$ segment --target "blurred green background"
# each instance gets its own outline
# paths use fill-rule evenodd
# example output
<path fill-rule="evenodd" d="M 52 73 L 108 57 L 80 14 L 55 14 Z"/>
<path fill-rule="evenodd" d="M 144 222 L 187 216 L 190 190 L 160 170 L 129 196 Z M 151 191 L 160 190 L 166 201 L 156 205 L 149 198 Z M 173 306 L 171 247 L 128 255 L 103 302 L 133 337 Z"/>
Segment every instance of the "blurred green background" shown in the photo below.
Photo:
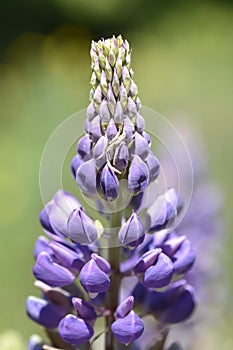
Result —
<path fill-rule="evenodd" d="M 221 185 L 225 196 L 224 217 L 228 231 L 224 228 L 222 234 L 225 240 L 225 249 L 219 262 L 226 272 L 228 285 L 227 300 L 223 300 L 227 307 L 206 334 L 206 349 L 232 349 L 233 310 L 232 291 L 233 238 L 231 232 L 233 225 L 232 205 L 233 183 L 232 179 L 233 169 L 232 153 L 233 148 L 233 4 L 229 1 L 204 1 L 118 0 L 43 0 L 30 2 L 25 0 L 11 2 L 1 0 L 0 5 L 0 143 L 1 164 L 0 181 L 0 225 L 1 233 L 0 256 L 0 298 L 1 302 L 0 323 L 0 333 L 9 329 L 18 331 L 22 343 L 13 349 L 21 349 L 32 331 L 37 332 L 38 327 L 26 318 L 24 307 L 27 295 L 37 293 L 33 286 L 33 277 L 31 271 L 33 264 L 32 249 L 37 236 L 42 233 L 37 216 L 42 206 L 38 179 L 40 159 L 47 139 L 59 123 L 88 104 L 90 72 L 89 48 L 91 40 L 121 34 L 128 39 L 133 49 L 133 67 L 143 105 L 153 108 L 175 123 L 176 117 L 180 113 L 186 116 L 186 122 L 198 128 L 210 158 L 210 172 L 214 180 Z M 70 176 L 70 189 L 76 186 Z M 71 175 L 67 167 L 67 178 Z"/>

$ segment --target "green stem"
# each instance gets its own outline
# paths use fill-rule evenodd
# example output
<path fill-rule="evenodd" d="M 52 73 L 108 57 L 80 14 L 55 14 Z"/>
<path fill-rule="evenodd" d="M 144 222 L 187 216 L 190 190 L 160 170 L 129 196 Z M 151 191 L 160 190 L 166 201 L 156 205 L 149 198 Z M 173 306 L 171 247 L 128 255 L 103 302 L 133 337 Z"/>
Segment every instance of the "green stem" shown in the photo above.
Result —
<path fill-rule="evenodd" d="M 111 331 L 111 326 L 114 321 L 114 313 L 118 305 L 118 298 L 121 279 L 119 268 L 120 260 L 120 254 L 121 246 L 115 246 L 116 239 L 115 238 L 121 225 L 122 212 L 112 213 L 111 220 L 111 232 L 112 238 L 109 239 L 108 260 L 111 266 L 111 284 L 110 288 L 108 292 L 107 303 L 107 307 L 110 313 L 106 320 L 107 324 L 108 331 L 106 334 L 106 350 L 117 350 L 117 343 Z"/>

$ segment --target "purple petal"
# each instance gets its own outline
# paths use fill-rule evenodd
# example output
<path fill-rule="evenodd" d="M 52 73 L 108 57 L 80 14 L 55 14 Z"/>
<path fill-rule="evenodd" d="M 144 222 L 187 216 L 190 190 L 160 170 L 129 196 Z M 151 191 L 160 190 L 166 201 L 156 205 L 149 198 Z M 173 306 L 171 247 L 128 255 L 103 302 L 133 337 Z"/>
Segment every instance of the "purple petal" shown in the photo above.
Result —
<path fill-rule="evenodd" d="M 97 238 L 97 230 L 94 224 L 93 220 L 92 220 L 86 215 L 82 209 L 83 208 L 77 208 L 79 209 L 73 211 L 69 217 L 67 225 L 68 229 L 68 237 L 73 241 L 77 243 L 86 245 L 87 244 L 93 243 Z"/>
<path fill-rule="evenodd" d="M 106 132 L 108 139 L 108 140 L 112 140 L 116 135 L 117 133 L 117 129 L 116 124 L 115 124 L 113 119 L 111 119 L 107 127 Z"/>
<path fill-rule="evenodd" d="M 94 332 L 93 328 L 90 324 L 85 322 L 84 320 L 73 315 L 69 314 L 61 320 L 58 326 L 58 330 L 61 337 L 65 342 L 75 345 L 79 345 L 85 343 L 93 336 Z"/>
<path fill-rule="evenodd" d="M 142 133 L 145 127 L 145 121 L 143 117 L 143 116 L 138 113 L 137 115 L 136 122 L 136 128 L 138 132 Z"/>
<path fill-rule="evenodd" d="M 89 293 L 102 293 L 109 289 L 110 285 L 110 280 L 107 274 L 101 270 L 93 258 L 87 263 L 85 264 L 80 273 L 80 282 L 85 290 Z"/>
<path fill-rule="evenodd" d="M 100 186 L 104 195 L 107 200 L 112 201 L 110 200 L 115 200 L 118 196 L 120 188 L 119 187 L 119 182 L 117 177 L 113 171 L 109 168 L 108 164 L 106 164 L 101 173 L 100 182 Z"/>
<path fill-rule="evenodd" d="M 127 147 L 123 142 L 119 147 L 116 153 L 114 161 L 114 166 L 120 171 L 124 171 L 126 168 L 128 164 L 129 156 L 129 152 Z"/>
<path fill-rule="evenodd" d="M 83 319 L 88 322 L 93 322 L 96 320 L 97 316 L 94 308 L 87 302 L 80 298 L 74 298 L 76 297 L 72 298 L 72 302 L 74 307 L 77 312 L 78 317 L 82 318 Z"/>
<path fill-rule="evenodd" d="M 86 157 L 90 152 L 91 151 L 92 143 L 90 139 L 88 134 L 84 135 L 79 141 L 77 145 L 77 152 L 81 157 L 82 159 Z"/>
<path fill-rule="evenodd" d="M 111 270 L 111 267 L 108 261 L 103 258 L 97 254 L 95 253 L 94 252 L 91 256 L 93 260 L 94 259 L 100 269 L 107 274 L 110 274 Z"/>
<path fill-rule="evenodd" d="M 172 257 L 173 264 L 174 268 L 174 273 L 178 274 L 182 274 L 188 271 L 192 266 L 195 260 L 195 254 L 192 248 L 192 246 L 189 240 L 187 239 L 183 241 L 183 242 L 179 248 Z"/>
<path fill-rule="evenodd" d="M 40 253 L 44 251 L 45 252 L 46 252 L 50 255 L 54 254 L 53 253 L 52 249 L 49 247 L 49 243 L 50 241 L 44 236 L 39 236 L 35 244 L 34 249 L 34 257 L 37 258 Z"/>
<path fill-rule="evenodd" d="M 144 325 L 142 321 L 133 310 L 126 316 L 127 317 L 117 319 L 113 324 L 112 323 L 111 329 L 114 335 L 119 342 L 123 344 L 128 344 L 134 341 L 140 337 L 144 330 Z"/>
<path fill-rule="evenodd" d="M 81 270 L 85 263 L 83 256 L 83 254 L 79 254 L 72 249 L 64 245 L 57 242 L 52 242 L 48 245 L 51 247 L 54 254 L 58 261 L 62 266 L 67 268 L 75 274 Z"/>
<path fill-rule="evenodd" d="M 149 171 L 147 166 L 143 161 L 138 155 L 135 155 L 130 166 L 128 178 L 128 189 L 130 193 L 137 193 L 141 191 L 143 191 L 147 188 L 149 181 Z"/>
<path fill-rule="evenodd" d="M 90 122 L 89 127 L 89 134 L 93 142 L 97 142 L 97 141 L 102 135 L 102 131 L 100 123 L 100 116 L 98 115 Z"/>
<path fill-rule="evenodd" d="M 160 167 L 158 159 L 154 156 L 152 152 L 149 152 L 149 153 L 145 161 L 147 165 L 149 170 L 150 182 L 154 181 L 158 176 L 160 171 Z"/>
<path fill-rule="evenodd" d="M 118 235 L 118 238 L 122 245 L 129 245 L 135 242 L 136 247 L 139 243 L 140 238 L 144 236 L 144 226 L 142 222 L 135 212 L 133 213 L 126 223 L 122 225 Z"/>
<path fill-rule="evenodd" d="M 97 194 L 96 173 L 96 167 L 94 158 L 89 160 L 81 164 L 76 174 L 76 181 L 81 191 L 85 193 L 87 195 L 93 196 Z"/>
<path fill-rule="evenodd" d="M 148 142 L 146 140 L 142 135 L 137 132 L 135 132 L 134 137 L 134 143 L 133 152 L 134 154 L 139 156 L 140 158 L 145 159 L 147 157 L 149 150 Z"/>
<path fill-rule="evenodd" d="M 68 269 L 54 262 L 53 261 L 51 257 L 45 252 L 43 252 L 39 254 L 39 255 L 33 268 L 33 272 L 35 277 L 40 280 L 53 287 L 60 287 L 65 286 L 70 284 L 74 281 L 75 277 Z"/>
<path fill-rule="evenodd" d="M 136 274 L 140 274 L 145 272 L 150 266 L 154 265 L 155 262 L 160 254 L 161 254 L 162 250 L 161 248 L 158 248 L 148 251 L 141 256 L 134 267 L 134 271 Z"/>
<path fill-rule="evenodd" d="M 76 175 L 77 171 L 82 163 L 83 161 L 78 153 L 72 160 L 71 163 L 70 168 L 71 166 L 71 172 L 74 178 L 75 179 L 76 179 Z"/>
<path fill-rule="evenodd" d="M 147 269 L 144 275 L 143 281 L 143 285 L 148 288 L 161 288 L 167 286 L 170 282 L 173 275 L 173 266 L 172 262 L 169 257 L 168 257 L 163 253 L 161 253 L 158 257 L 156 263 L 152 266 Z"/>
<path fill-rule="evenodd" d="M 134 298 L 133 296 L 129 296 L 127 299 L 122 302 L 121 303 L 117 308 L 115 314 L 117 318 L 123 318 L 128 315 L 130 311 L 132 311 L 134 304 Z"/>
<path fill-rule="evenodd" d="M 66 312 L 61 306 L 55 305 L 47 301 L 33 296 L 29 296 L 26 303 L 26 308 L 28 316 L 34 321 L 43 326 L 47 328 L 53 328 L 57 327 L 61 319 L 65 316 Z"/>

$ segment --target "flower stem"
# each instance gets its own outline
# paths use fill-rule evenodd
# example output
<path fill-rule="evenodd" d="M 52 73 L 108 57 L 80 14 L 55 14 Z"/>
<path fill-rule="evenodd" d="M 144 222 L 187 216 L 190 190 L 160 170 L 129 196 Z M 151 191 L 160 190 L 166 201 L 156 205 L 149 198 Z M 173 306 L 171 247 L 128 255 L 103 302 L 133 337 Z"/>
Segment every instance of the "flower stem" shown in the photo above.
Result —
<path fill-rule="evenodd" d="M 118 212 L 111 215 L 111 232 L 112 238 L 109 239 L 108 260 L 111 266 L 111 286 L 108 292 L 107 306 L 110 311 L 110 313 L 106 320 L 107 324 L 108 331 L 106 334 L 106 350 L 117 350 L 117 342 L 113 335 L 111 331 L 111 326 L 114 320 L 114 313 L 118 305 L 118 301 L 119 293 L 121 278 L 119 268 L 121 247 L 115 245 L 116 240 L 115 238 L 118 231 L 121 225 L 122 212 Z"/>

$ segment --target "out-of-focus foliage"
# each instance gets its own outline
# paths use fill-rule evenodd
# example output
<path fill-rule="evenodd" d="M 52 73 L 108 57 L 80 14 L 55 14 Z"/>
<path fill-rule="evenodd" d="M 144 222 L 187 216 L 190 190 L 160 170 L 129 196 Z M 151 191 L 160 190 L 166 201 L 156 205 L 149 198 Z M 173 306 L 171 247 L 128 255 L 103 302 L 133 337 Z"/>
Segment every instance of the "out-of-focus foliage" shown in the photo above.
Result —
<path fill-rule="evenodd" d="M 229 222 L 229 226 L 233 228 L 232 203 L 233 182 L 230 175 L 233 171 L 233 164 L 230 160 L 233 147 L 232 130 L 233 125 L 232 116 L 233 105 L 232 92 L 233 70 L 233 10 L 227 2 L 189 2 L 155 1 L 152 6 L 150 1 L 102 1 L 94 2 L 57 0 L 28 2 L 24 1 L 10 3 L 3 0 L 1 4 L 1 23 L 0 102 L 0 149 L 1 157 L 0 190 L 1 205 L 0 216 L 1 243 L 0 248 L 1 304 L 0 331 L 10 328 L 19 330 L 25 340 L 36 328 L 27 318 L 24 311 L 26 296 L 33 292 L 31 270 L 33 263 L 32 248 L 40 229 L 38 221 L 38 214 L 42 206 L 38 182 L 39 164 L 44 145 L 54 128 L 67 117 L 73 113 L 87 106 L 88 100 L 90 72 L 89 51 L 91 39 L 120 33 L 130 41 L 134 51 L 134 60 L 133 65 L 142 103 L 147 106 L 155 109 L 172 120 L 174 115 L 182 111 L 199 125 L 210 156 L 211 171 L 214 180 L 222 184 L 226 197 L 226 218 Z M 216 330 L 206 336 L 208 347 L 216 350 L 221 343 L 221 348 L 227 350 L 232 347 L 231 338 L 233 303 L 228 299 L 228 312 L 214 322 Z M 233 289 L 231 274 L 233 239 L 229 236 L 222 259 L 219 263 L 224 264 L 231 284 L 229 296 Z M 64 182 L 66 189 L 74 191 L 75 187 L 68 170 L 64 171 Z M 72 153 L 63 165 L 67 169 Z"/>

